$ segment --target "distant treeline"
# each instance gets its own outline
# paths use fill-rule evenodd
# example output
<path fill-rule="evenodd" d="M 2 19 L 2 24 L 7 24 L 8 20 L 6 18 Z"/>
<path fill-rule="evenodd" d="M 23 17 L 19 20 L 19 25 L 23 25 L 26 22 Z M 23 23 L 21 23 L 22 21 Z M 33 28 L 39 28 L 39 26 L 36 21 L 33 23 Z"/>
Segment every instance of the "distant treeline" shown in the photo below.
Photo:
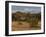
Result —
<path fill-rule="evenodd" d="M 37 14 L 31 14 L 31 12 L 26 13 L 24 12 L 16 11 L 18 12 L 12 13 L 12 21 L 21 21 L 32 20 L 36 19 L 41 20 L 41 12 Z"/>

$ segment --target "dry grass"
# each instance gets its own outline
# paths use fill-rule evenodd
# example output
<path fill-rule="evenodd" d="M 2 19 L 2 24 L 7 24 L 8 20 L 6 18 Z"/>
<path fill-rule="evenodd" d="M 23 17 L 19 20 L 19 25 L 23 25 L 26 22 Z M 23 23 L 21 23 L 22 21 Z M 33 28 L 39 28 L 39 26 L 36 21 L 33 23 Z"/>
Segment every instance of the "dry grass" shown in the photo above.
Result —
<path fill-rule="evenodd" d="M 19 21 L 13 21 L 12 24 L 12 31 L 24 30 L 28 30 L 31 29 L 31 25 L 30 24 L 26 22 L 21 22 L 23 21 L 19 22 L 21 21 L 17 22 Z"/>
<path fill-rule="evenodd" d="M 12 24 L 12 31 L 17 31 L 28 30 L 33 30 L 31 29 L 36 30 L 37 30 L 41 28 L 40 24 L 41 25 L 39 22 L 37 26 L 33 26 L 32 28 L 32 24 L 27 22 L 19 21 L 13 21 Z"/>

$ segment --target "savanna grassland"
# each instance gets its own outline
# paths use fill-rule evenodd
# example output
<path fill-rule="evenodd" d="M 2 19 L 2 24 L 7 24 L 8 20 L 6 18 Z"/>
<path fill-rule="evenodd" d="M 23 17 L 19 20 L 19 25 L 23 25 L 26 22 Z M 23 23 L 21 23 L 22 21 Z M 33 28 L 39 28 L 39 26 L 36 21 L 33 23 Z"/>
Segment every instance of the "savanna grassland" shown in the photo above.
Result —
<path fill-rule="evenodd" d="M 12 31 L 17 31 L 30 30 L 37 30 L 41 29 L 41 13 L 36 14 L 32 14 L 29 12 L 27 13 L 18 11 L 14 13 L 12 13 Z"/>

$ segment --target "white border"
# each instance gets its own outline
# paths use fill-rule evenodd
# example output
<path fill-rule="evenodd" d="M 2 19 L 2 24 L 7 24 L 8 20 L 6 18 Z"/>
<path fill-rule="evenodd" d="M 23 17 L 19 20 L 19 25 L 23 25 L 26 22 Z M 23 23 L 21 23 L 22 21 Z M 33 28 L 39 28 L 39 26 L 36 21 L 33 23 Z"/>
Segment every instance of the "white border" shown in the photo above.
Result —
<path fill-rule="evenodd" d="M 44 15 L 43 11 L 44 13 L 43 6 L 44 5 L 38 4 L 31 4 L 19 3 L 9 3 L 9 35 L 12 34 L 21 34 L 32 33 L 42 33 L 44 29 L 44 21 L 43 23 L 44 19 L 43 21 L 44 17 L 43 15 Z M 26 30 L 28 31 L 24 30 L 26 31 L 12 31 L 11 28 L 11 13 L 12 15 L 11 7 L 12 5 L 21 6 L 32 6 L 41 7 L 41 30 Z"/>

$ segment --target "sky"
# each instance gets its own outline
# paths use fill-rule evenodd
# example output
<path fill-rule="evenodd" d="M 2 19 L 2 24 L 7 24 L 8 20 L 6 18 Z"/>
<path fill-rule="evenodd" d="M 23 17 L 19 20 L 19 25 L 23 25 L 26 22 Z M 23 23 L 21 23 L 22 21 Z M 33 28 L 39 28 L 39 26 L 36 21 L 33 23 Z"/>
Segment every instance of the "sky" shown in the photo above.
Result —
<path fill-rule="evenodd" d="M 18 6 L 12 5 L 12 11 L 13 13 L 17 11 L 27 12 L 26 13 L 28 12 L 33 13 L 37 13 L 41 12 L 41 7 L 37 7 L 31 6 Z"/>

